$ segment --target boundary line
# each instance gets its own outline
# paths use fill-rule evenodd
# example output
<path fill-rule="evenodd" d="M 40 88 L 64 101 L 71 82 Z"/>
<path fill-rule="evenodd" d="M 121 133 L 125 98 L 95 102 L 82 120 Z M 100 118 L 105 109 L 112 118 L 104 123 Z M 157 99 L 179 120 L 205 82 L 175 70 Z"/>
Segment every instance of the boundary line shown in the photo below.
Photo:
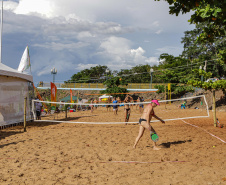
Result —
<path fill-rule="evenodd" d="M 189 123 L 183 120 L 182 119 L 183 122 L 194 127 L 202 129 L 204 131 L 214 137 L 220 140 L 221 142 L 226 143 L 226 141 L 225 141 L 213 134 L 204 129 L 197 126 Z"/>

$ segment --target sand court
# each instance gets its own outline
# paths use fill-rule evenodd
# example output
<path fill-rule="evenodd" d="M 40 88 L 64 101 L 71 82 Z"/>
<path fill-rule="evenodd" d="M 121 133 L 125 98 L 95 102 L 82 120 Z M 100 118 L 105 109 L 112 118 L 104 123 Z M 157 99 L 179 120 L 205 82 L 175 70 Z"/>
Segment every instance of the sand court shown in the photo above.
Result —
<path fill-rule="evenodd" d="M 132 148 L 136 137 L 138 133 L 138 124 L 82 124 L 68 123 L 38 122 L 28 123 L 27 132 L 23 132 L 23 126 L 18 126 L 1 130 L 1 150 L 0 159 L 1 161 L 0 184 L 64 184 L 66 185 L 79 184 L 155 184 L 159 185 L 166 184 L 222 184 L 226 183 L 226 175 L 225 171 L 226 167 L 226 144 L 208 133 L 212 134 L 226 142 L 226 127 L 222 128 L 217 128 L 213 127 L 213 123 L 212 112 L 210 111 L 210 118 L 187 119 L 186 122 L 195 125 L 196 127 L 187 124 L 181 120 L 169 121 L 164 124 L 157 122 L 152 123 L 160 138 L 158 144 L 162 149 L 158 151 L 152 150 L 152 143 L 148 132 L 146 131 L 138 144 L 136 150 Z M 78 120 L 88 121 L 92 122 L 97 117 L 93 115 L 103 116 L 103 121 L 108 117 L 111 121 L 115 117 L 113 113 L 102 110 L 102 115 L 96 109 L 93 113 L 83 111 L 78 113 Z M 218 112 L 217 115 L 222 124 L 226 122 L 226 112 Z M 140 113 L 133 107 L 131 115 L 131 119 L 138 120 Z M 119 115 L 120 119 L 124 119 L 123 115 L 124 111 L 119 109 Z M 160 116 L 161 111 L 160 107 L 155 109 L 156 114 Z M 85 118 L 83 114 L 87 114 Z"/>

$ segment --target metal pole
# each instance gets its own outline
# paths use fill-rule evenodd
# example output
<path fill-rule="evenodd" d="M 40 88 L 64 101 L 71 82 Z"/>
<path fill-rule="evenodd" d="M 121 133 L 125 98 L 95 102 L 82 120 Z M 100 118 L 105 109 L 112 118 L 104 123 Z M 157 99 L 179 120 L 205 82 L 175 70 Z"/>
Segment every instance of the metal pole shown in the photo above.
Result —
<path fill-rule="evenodd" d="M 107 68 L 105 72 L 106 72 L 106 80 L 108 80 L 108 76 L 109 70 Z"/>
<path fill-rule="evenodd" d="M 55 81 L 55 74 L 53 72 L 53 84 Z"/>
<path fill-rule="evenodd" d="M 151 90 L 152 88 L 152 71 L 151 73 Z"/>
<path fill-rule="evenodd" d="M 53 76 L 53 84 L 55 81 L 55 76 L 57 73 L 57 69 L 56 71 L 55 66 L 52 70 L 51 68 L 51 73 Z"/>
<path fill-rule="evenodd" d="M 1 38 L 0 45 L 1 43 L 0 50 L 0 63 L 2 63 L 2 39 L 3 25 L 3 0 L 2 0 L 2 4 L 1 13 L 1 33 L 0 40 Z"/>
<path fill-rule="evenodd" d="M 152 89 L 152 74 L 154 71 L 151 67 L 150 72 L 151 79 L 150 82 L 150 87 L 148 88 Z"/>
<path fill-rule="evenodd" d="M 150 72 L 151 79 L 150 80 L 149 89 L 151 89 L 152 77 Z"/>

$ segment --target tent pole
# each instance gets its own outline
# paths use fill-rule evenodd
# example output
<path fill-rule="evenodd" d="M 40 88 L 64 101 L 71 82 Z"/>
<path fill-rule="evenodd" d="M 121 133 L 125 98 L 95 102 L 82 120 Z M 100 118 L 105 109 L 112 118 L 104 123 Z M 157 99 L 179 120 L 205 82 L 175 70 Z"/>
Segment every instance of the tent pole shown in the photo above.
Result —
<path fill-rule="evenodd" d="M 1 38 L 0 45 L 1 45 L 0 48 L 0 63 L 2 63 L 2 39 L 3 25 L 3 0 L 2 1 L 1 14 L 1 31 L 0 40 Z"/>

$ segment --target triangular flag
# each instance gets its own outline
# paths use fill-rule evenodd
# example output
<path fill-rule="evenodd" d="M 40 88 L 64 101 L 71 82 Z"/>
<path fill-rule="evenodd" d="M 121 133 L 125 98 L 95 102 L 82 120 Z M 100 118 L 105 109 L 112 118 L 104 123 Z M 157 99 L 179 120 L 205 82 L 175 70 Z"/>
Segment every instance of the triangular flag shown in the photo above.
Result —
<path fill-rule="evenodd" d="M 19 72 L 23 72 L 24 71 L 30 67 L 30 61 L 29 50 L 28 46 L 26 47 L 21 59 L 18 69 Z"/>

